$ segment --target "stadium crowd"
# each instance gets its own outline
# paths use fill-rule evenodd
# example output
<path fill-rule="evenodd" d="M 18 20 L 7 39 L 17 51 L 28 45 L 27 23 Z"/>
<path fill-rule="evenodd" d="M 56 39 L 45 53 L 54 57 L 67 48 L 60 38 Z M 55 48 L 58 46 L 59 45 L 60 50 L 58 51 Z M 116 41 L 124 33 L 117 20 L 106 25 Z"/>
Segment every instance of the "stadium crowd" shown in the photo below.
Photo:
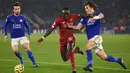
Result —
<path fill-rule="evenodd" d="M 19 1 L 22 5 L 22 13 L 27 16 L 31 24 L 36 25 L 34 26 L 38 28 L 37 24 L 41 26 L 40 28 L 46 28 L 50 27 L 50 26 L 54 21 L 55 17 L 61 13 L 60 10 L 64 7 L 66 6 L 70 8 L 73 14 L 74 13 L 82 13 L 84 12 L 83 7 L 83 3 L 87 0 L 75 0 L 75 2 L 72 1 L 74 0 L 30 0 L 32 1 L 28 0 L 0 0 L 0 18 L 1 20 L 6 18 L 6 16 L 12 12 L 11 7 L 12 3 L 16 1 Z M 105 14 L 105 18 L 102 21 L 103 24 L 108 25 L 114 25 L 112 26 L 118 25 L 129 26 L 130 20 L 130 0 L 124 0 L 126 1 L 122 0 L 90 0 L 93 1 L 98 4 L 99 7 L 101 11 Z"/>

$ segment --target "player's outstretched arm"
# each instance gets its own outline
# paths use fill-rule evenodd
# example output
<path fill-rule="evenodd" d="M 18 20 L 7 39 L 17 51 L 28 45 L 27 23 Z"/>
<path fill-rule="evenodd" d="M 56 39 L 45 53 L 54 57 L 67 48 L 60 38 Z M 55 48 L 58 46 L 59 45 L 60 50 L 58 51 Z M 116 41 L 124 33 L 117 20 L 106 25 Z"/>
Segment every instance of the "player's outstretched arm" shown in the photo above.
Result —
<path fill-rule="evenodd" d="M 93 20 L 101 19 L 104 18 L 104 14 L 102 13 L 98 14 L 100 15 L 94 16 L 94 17 L 89 19 L 88 22 L 93 22 Z"/>
<path fill-rule="evenodd" d="M 7 39 L 7 27 L 9 22 L 9 18 L 7 16 L 7 18 L 4 25 L 4 35 L 5 37 L 4 38 L 5 43 Z"/>
<path fill-rule="evenodd" d="M 47 31 L 44 36 L 37 41 L 37 43 L 39 43 L 43 41 L 47 36 L 51 34 L 54 29 L 60 24 L 60 18 L 57 18 L 51 27 L 52 28 L 47 29 Z"/>
<path fill-rule="evenodd" d="M 83 25 L 80 23 L 76 26 L 70 25 L 68 25 L 68 27 L 73 29 L 80 30 Z"/>
<path fill-rule="evenodd" d="M 93 17 L 93 19 L 100 19 L 104 18 L 104 14 L 102 13 L 101 13 L 98 15 Z"/>
<path fill-rule="evenodd" d="M 39 43 L 43 41 L 47 36 L 51 34 L 54 29 L 55 28 L 49 28 L 43 37 L 38 40 L 37 43 Z"/>
<path fill-rule="evenodd" d="M 28 34 L 30 37 L 30 28 L 28 24 L 28 20 L 27 22 L 26 18 L 24 23 Z"/>

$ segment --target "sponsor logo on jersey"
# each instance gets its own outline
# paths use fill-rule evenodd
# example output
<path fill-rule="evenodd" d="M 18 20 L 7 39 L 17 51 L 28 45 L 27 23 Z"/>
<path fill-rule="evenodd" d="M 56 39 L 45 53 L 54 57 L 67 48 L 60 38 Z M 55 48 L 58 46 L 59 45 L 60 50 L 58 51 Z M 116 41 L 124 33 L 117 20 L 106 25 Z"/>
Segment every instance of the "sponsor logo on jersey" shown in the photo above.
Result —
<path fill-rule="evenodd" d="M 20 18 L 20 22 L 23 22 L 22 18 L 21 20 Z"/>
<path fill-rule="evenodd" d="M 94 25 L 95 21 L 95 20 L 92 22 L 87 22 L 88 27 L 90 25 Z"/>

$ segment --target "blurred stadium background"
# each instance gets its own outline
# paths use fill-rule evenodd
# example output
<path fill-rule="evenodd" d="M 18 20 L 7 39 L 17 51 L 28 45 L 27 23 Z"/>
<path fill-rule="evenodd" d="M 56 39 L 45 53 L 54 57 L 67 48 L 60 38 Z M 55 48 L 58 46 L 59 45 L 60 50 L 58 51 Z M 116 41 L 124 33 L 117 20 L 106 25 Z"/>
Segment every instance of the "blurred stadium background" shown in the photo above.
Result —
<path fill-rule="evenodd" d="M 26 15 L 30 23 L 33 32 L 34 29 L 45 29 L 49 27 L 53 23 L 55 18 L 60 15 L 62 7 L 68 7 L 70 8 L 72 13 L 82 13 L 84 12 L 83 5 L 84 2 L 88 0 L 0 0 L 0 30 L 1 28 L 2 30 L 4 21 L 7 16 L 8 15 L 12 13 L 12 6 L 11 6 L 13 2 L 19 1 L 21 3 L 22 7 L 22 14 Z M 91 0 L 89 1 L 94 1 L 99 7 L 100 11 L 102 11 L 105 15 L 105 17 L 102 21 L 102 32 L 105 33 L 109 33 L 111 34 L 115 33 L 130 34 L 130 0 Z"/>
<path fill-rule="evenodd" d="M 87 1 L 87 0 L 0 0 L 0 73 L 13 73 L 13 67 L 20 62 L 18 60 L 15 56 L 12 51 L 10 44 L 10 40 L 6 43 L 3 42 L 4 35 L 3 34 L 3 29 L 4 21 L 8 15 L 12 13 L 12 3 L 18 1 L 21 3 L 22 7 L 22 14 L 23 14 L 28 18 L 31 29 L 32 34 L 31 45 L 34 55 L 40 66 L 39 68 L 35 69 L 32 66 L 32 65 L 27 57 L 27 54 L 21 48 L 20 50 L 25 60 L 25 72 L 23 73 L 52 73 L 50 72 L 57 73 L 71 73 L 71 68 L 70 64 L 66 63 L 64 63 L 61 59 L 58 47 L 59 46 L 58 41 L 58 36 L 57 34 L 53 34 L 49 36 L 46 40 L 39 45 L 36 44 L 36 40 L 42 36 L 41 32 L 42 33 L 45 33 L 47 28 L 51 27 L 50 26 L 54 21 L 57 16 L 59 16 L 63 7 L 68 7 L 70 8 L 72 13 L 84 13 L 83 4 L 83 3 Z M 123 57 L 128 67 L 128 71 L 123 71 L 123 69 L 118 65 L 116 63 L 112 64 L 105 62 L 101 60 L 96 56 L 94 56 L 94 69 L 95 69 L 94 73 L 130 73 L 130 57 L 129 59 L 130 53 L 130 25 L 130 0 L 89 0 L 90 1 L 94 1 L 99 7 L 100 11 L 101 11 L 105 14 L 105 18 L 102 21 L 102 25 L 101 31 L 103 35 L 104 41 L 103 46 L 104 44 L 105 49 L 108 54 L 111 54 L 117 57 Z M 76 55 L 77 73 L 87 73 L 82 70 L 82 67 L 86 65 L 87 63 L 85 56 Z M 76 37 L 77 45 L 79 45 L 85 53 L 84 45 L 87 42 L 82 40 L 86 40 L 86 37 L 82 34 L 77 34 L 75 35 Z M 53 33 L 58 33 L 56 29 Z M 82 31 L 74 31 L 78 33 Z"/>

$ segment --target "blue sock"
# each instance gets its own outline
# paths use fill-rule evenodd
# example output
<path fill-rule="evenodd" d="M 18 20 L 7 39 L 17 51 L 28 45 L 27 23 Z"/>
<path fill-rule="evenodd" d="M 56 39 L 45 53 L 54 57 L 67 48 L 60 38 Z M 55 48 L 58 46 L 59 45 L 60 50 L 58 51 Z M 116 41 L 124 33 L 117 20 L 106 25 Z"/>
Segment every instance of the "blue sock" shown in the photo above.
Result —
<path fill-rule="evenodd" d="M 22 59 L 22 57 L 19 51 L 14 53 L 16 54 L 15 55 L 20 59 Z"/>
<path fill-rule="evenodd" d="M 86 50 L 88 63 L 88 67 L 92 67 L 92 51 L 90 50 Z"/>
<path fill-rule="evenodd" d="M 36 64 L 33 54 L 31 50 L 28 50 L 27 53 L 28 53 L 28 57 L 29 57 L 33 64 L 33 65 L 37 65 Z"/>
<path fill-rule="evenodd" d="M 118 62 L 118 58 L 116 58 L 112 56 L 108 55 L 107 57 L 107 61 L 112 62 Z"/>
<path fill-rule="evenodd" d="M 19 51 L 17 52 L 15 52 L 15 54 L 20 60 L 20 64 L 24 65 L 24 63 L 21 55 Z"/>

